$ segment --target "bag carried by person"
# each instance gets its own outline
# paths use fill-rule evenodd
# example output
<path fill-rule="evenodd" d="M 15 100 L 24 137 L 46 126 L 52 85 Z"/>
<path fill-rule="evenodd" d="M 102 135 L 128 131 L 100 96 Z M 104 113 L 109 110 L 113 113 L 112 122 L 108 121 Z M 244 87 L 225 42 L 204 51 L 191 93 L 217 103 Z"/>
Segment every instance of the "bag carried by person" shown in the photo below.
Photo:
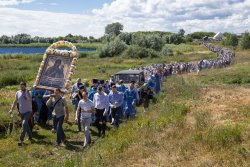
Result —
<path fill-rule="evenodd" d="M 61 96 L 54 104 L 51 108 L 51 109 L 53 112 L 56 105 L 62 98 Z"/>
<path fill-rule="evenodd" d="M 73 105 L 76 105 L 77 103 L 76 95 L 77 97 L 78 93 L 76 92 L 75 91 L 72 95 L 72 100 L 71 101 Z"/>

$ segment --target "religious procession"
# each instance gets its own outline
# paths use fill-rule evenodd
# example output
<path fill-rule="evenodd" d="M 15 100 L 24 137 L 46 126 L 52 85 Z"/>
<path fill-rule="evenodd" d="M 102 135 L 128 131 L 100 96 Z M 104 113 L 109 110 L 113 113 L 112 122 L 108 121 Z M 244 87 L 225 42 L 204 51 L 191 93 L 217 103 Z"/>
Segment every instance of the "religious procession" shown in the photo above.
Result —
<path fill-rule="evenodd" d="M 169 64 L 153 64 L 149 66 L 143 66 L 136 68 L 132 68 L 126 71 L 130 76 L 134 73 L 139 74 L 134 77 L 121 79 L 126 73 L 119 73 L 120 78 L 116 76 L 112 76 L 108 79 L 101 79 L 93 78 L 91 85 L 87 87 L 82 78 L 78 78 L 74 84 L 70 86 L 77 62 L 77 50 L 75 46 L 69 42 L 64 41 L 60 41 L 48 48 L 45 54 L 38 72 L 37 78 L 31 91 L 25 82 L 20 82 L 20 90 L 16 92 L 15 99 L 8 114 L 12 114 L 17 106 L 22 122 L 22 130 L 17 145 L 22 146 L 26 133 L 27 133 L 29 141 L 33 141 L 32 129 L 35 124 L 40 124 L 45 125 L 49 122 L 53 122 L 51 132 L 55 134 L 55 146 L 59 146 L 68 142 L 63 127 L 64 122 L 69 123 L 69 113 L 73 112 L 75 123 L 77 126 L 76 132 L 84 132 L 83 140 L 84 142 L 83 147 L 88 147 L 91 143 L 91 135 L 90 127 L 93 126 L 97 128 L 98 136 L 104 138 L 108 128 L 107 124 L 118 130 L 121 123 L 125 123 L 129 120 L 137 119 L 137 106 L 143 105 L 143 112 L 148 112 L 149 105 L 153 102 L 154 96 L 160 93 L 163 82 L 169 77 L 173 75 L 195 72 L 199 75 L 200 71 L 207 68 L 220 68 L 229 66 L 232 62 L 235 53 L 229 49 L 214 46 L 205 42 L 202 44 L 211 51 L 217 54 L 217 58 L 213 60 L 203 60 L 196 62 L 191 62 L 185 63 L 177 62 Z M 72 48 L 72 51 L 60 51 L 56 49 L 62 45 Z M 69 105 L 73 105 L 74 111 L 69 111 Z"/>

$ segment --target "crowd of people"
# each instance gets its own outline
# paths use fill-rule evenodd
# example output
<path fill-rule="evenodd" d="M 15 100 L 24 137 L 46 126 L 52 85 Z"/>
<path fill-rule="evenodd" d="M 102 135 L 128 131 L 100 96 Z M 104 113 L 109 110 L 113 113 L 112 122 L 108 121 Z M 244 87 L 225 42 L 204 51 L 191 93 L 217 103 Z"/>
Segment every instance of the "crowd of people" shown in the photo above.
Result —
<path fill-rule="evenodd" d="M 130 82 L 129 86 L 125 86 L 123 79 L 116 83 L 113 79 L 107 80 L 106 81 L 102 80 L 93 79 L 92 84 L 89 88 L 82 82 L 81 78 L 78 78 L 76 83 L 72 87 L 70 97 L 72 105 L 74 105 L 75 116 L 75 120 L 77 124 L 77 132 L 84 131 L 84 147 L 88 146 L 91 143 L 90 126 L 93 125 L 97 127 L 99 137 L 104 137 L 107 127 L 107 122 L 114 126 L 114 128 L 118 129 L 121 122 L 127 120 L 136 118 L 136 108 L 137 104 L 143 104 L 144 112 L 147 112 L 150 102 L 154 94 L 157 94 L 161 91 L 162 83 L 167 76 L 189 72 L 195 72 L 199 73 L 200 70 L 207 68 L 218 68 L 230 65 L 235 54 L 234 52 L 226 48 L 217 47 L 206 43 L 203 45 L 217 54 L 217 58 L 213 60 L 206 60 L 204 59 L 198 62 L 163 64 L 153 64 L 149 66 L 130 69 L 131 70 L 142 70 L 144 73 L 144 78 L 145 82 L 142 86 L 138 87 L 135 81 Z M 19 112 L 22 120 L 22 131 L 19 139 L 18 146 L 23 144 L 25 133 L 28 133 L 29 140 L 32 140 L 32 134 L 30 124 L 28 123 L 33 111 L 36 111 L 34 115 L 34 122 L 37 123 L 43 118 L 53 121 L 53 126 L 52 131 L 56 133 L 56 147 L 67 141 L 64 133 L 63 126 L 64 121 L 68 121 L 69 117 L 69 108 L 64 96 L 60 89 L 55 89 L 54 91 L 42 90 L 38 90 L 34 89 L 32 92 L 28 90 L 26 83 L 22 82 L 20 85 L 20 91 L 17 92 L 13 104 L 9 113 L 12 113 L 18 103 Z"/>

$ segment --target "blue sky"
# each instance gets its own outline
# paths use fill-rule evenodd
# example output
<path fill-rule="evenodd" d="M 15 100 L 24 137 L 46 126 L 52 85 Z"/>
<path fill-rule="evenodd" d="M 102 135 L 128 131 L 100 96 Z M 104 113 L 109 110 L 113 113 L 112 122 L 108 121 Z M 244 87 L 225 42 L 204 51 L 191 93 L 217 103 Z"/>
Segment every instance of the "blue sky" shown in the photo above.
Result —
<path fill-rule="evenodd" d="M 124 25 L 124 32 L 147 31 L 163 31 L 178 32 L 182 27 L 188 33 L 199 31 L 227 32 L 240 33 L 250 30 L 250 0 L 188 0 L 188 4 L 186 0 L 0 0 L 0 35 L 14 35 L 20 33 L 26 33 L 35 36 L 63 36 L 69 33 L 76 35 L 91 36 L 99 37 L 103 35 L 105 26 L 113 22 L 119 22 Z"/>
<path fill-rule="evenodd" d="M 27 10 L 44 11 L 58 12 L 71 13 L 76 13 L 81 14 L 86 13 L 90 13 L 92 9 L 99 8 L 101 8 L 102 7 L 104 3 L 109 3 L 113 1 L 111 0 L 37 0 L 31 3 L 24 3 L 17 6 L 15 5 L 9 6 L 14 7 L 21 9 Z"/>

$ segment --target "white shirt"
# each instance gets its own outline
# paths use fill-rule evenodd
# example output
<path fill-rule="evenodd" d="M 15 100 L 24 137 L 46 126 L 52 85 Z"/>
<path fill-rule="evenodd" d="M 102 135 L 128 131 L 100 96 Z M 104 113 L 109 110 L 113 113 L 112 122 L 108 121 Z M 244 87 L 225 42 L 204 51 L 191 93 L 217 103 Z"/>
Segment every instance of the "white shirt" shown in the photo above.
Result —
<path fill-rule="evenodd" d="M 19 112 L 23 114 L 27 112 L 32 112 L 32 95 L 30 91 L 29 92 L 28 94 L 26 91 L 24 92 L 20 90 L 20 92 L 19 90 L 16 94 L 16 98 L 19 105 Z M 28 96 L 30 97 L 27 97 Z"/>
<path fill-rule="evenodd" d="M 96 109 L 105 109 L 105 112 L 106 114 L 109 108 L 109 96 L 107 96 L 107 94 L 103 92 L 101 95 L 99 93 L 95 93 L 94 96 L 93 100 L 94 106 Z"/>
<path fill-rule="evenodd" d="M 94 109 L 94 105 L 92 101 L 88 99 L 85 101 L 83 99 L 79 101 L 77 112 L 79 109 L 81 112 L 81 119 L 90 118 L 91 118 L 92 112 L 93 107 Z M 82 111 L 84 110 L 85 112 Z"/>

